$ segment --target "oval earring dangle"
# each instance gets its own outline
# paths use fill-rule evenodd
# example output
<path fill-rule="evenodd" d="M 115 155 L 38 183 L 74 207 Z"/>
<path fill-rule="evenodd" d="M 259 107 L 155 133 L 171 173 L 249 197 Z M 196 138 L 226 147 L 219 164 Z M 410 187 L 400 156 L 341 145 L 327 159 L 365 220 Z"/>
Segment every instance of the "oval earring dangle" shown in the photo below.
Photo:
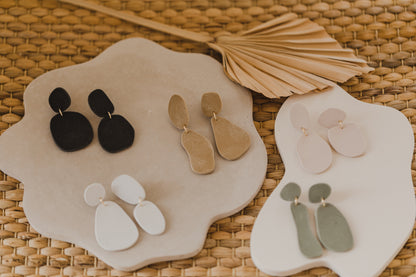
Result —
<path fill-rule="evenodd" d="M 90 144 L 93 138 L 93 131 L 91 125 L 85 116 L 77 112 L 66 111 L 71 104 L 71 99 L 65 89 L 58 87 L 52 91 L 49 97 L 49 104 L 53 111 L 57 113 L 50 121 L 50 128 L 52 136 L 57 146 L 62 150 L 68 152 L 76 151 L 84 148 Z"/>
<path fill-rule="evenodd" d="M 319 183 L 312 186 L 309 191 L 309 199 L 311 203 L 321 203 L 315 212 L 316 227 L 318 236 L 323 246 L 328 249 L 337 252 L 345 252 L 351 250 L 353 247 L 354 242 L 352 233 L 349 225 L 343 214 L 332 204 L 326 202 L 326 200 L 331 193 L 331 187 L 325 183 Z"/>
<path fill-rule="evenodd" d="M 243 156 L 248 150 L 250 146 L 250 138 L 247 132 L 238 126 L 226 119 L 217 115 L 222 110 L 222 102 L 218 93 L 212 92 L 204 93 L 201 99 L 201 108 L 205 116 L 210 118 L 212 128 L 218 152 L 224 158 L 228 160 L 236 160 Z"/>
<path fill-rule="evenodd" d="M 96 89 L 89 94 L 88 101 L 91 109 L 96 115 L 102 118 L 98 128 L 98 136 L 101 146 L 107 151 L 111 153 L 116 153 L 128 148 L 133 144 L 135 133 L 134 129 L 128 121 L 122 115 L 113 115 L 114 107 L 111 101 L 105 93 L 100 89 Z"/>
<path fill-rule="evenodd" d="M 365 153 L 367 146 L 367 142 L 365 137 L 362 131 L 359 126 L 353 123 L 343 123 L 346 117 L 346 113 L 339 109 L 334 108 L 330 108 L 322 113 L 319 118 L 319 123 L 324 127 L 328 128 L 328 139 L 332 147 L 339 153 L 345 156 L 350 157 L 357 157 L 361 156 Z"/>
<path fill-rule="evenodd" d="M 152 235 L 160 235 L 165 231 L 166 223 L 164 216 L 156 204 L 146 199 L 146 193 L 142 185 L 135 179 L 128 175 L 120 175 L 112 181 L 111 188 L 113 193 L 122 200 L 132 205 L 136 205 L 133 212 L 134 217 L 141 228 L 148 233 Z"/>
<path fill-rule="evenodd" d="M 292 108 L 290 112 L 290 119 L 294 128 L 302 132 L 303 133 L 298 141 L 296 150 L 302 167 L 309 173 L 318 174 L 326 170 L 330 167 L 333 158 L 331 149 L 327 142 L 314 132 L 311 129 L 311 124 L 308 111 L 306 109 L 302 104 L 296 103 Z"/>

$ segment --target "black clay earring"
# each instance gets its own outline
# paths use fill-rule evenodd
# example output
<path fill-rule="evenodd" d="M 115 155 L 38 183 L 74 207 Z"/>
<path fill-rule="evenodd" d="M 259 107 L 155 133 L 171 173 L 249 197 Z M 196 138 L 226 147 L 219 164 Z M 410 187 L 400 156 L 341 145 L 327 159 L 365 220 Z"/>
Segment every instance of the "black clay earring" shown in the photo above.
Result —
<path fill-rule="evenodd" d="M 91 109 L 96 115 L 103 118 L 100 123 L 98 129 L 98 136 L 101 146 L 107 151 L 111 153 L 115 153 L 123 150 L 131 146 L 134 140 L 135 131 L 129 122 L 121 115 L 113 115 L 114 107 L 111 101 L 105 93 L 100 89 L 96 89 L 89 94 L 88 101 Z"/>
<path fill-rule="evenodd" d="M 70 106 L 71 102 L 70 96 L 68 94 L 63 88 L 59 87 L 52 91 L 49 97 L 49 105 L 57 114 L 50 120 L 50 128 L 53 139 L 59 148 L 67 152 L 71 152 L 79 150 L 85 147 L 91 143 L 93 136 L 93 130 L 88 120 L 82 114 L 75 112 L 65 111 Z"/>

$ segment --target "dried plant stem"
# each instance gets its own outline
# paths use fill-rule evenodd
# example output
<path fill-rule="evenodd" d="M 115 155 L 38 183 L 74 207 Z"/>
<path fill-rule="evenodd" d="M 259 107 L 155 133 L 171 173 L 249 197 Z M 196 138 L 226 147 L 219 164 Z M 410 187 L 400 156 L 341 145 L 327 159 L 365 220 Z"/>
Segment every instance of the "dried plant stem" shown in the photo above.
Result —
<path fill-rule="evenodd" d="M 99 12 L 142 26 L 155 30 L 177 36 L 186 39 L 202 43 L 206 43 L 214 41 L 213 37 L 199 33 L 194 32 L 157 22 L 143 18 L 110 8 L 90 2 L 82 0 L 59 0 L 62 2 L 71 4 Z"/>

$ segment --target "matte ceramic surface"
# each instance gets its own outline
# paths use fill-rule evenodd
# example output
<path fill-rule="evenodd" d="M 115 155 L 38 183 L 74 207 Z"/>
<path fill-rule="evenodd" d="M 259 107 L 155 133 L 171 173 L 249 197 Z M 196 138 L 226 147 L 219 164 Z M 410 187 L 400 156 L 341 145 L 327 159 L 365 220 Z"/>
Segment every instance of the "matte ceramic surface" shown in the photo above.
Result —
<path fill-rule="evenodd" d="M 66 90 L 60 87 L 56 87 L 51 93 L 48 100 L 50 105 L 53 110 L 57 113 L 63 112 L 70 107 L 71 102 L 71 98 Z"/>
<path fill-rule="evenodd" d="M 298 198 L 299 198 L 301 194 L 301 190 L 298 184 L 292 182 L 287 184 L 286 184 L 280 192 L 280 194 L 281 198 L 287 201 L 295 201 L 297 197 Z"/>
<path fill-rule="evenodd" d="M 142 229 L 148 233 L 152 235 L 158 235 L 163 233 L 165 229 L 166 225 L 165 219 L 163 215 L 157 206 L 153 203 L 149 201 L 143 201 L 135 207 L 134 212 L 134 217 Z"/>
<path fill-rule="evenodd" d="M 119 176 L 114 179 L 111 185 L 111 189 L 114 194 L 122 200 L 130 204 L 134 205 L 138 204 L 140 200 L 144 200 L 146 198 L 146 194 L 144 189 L 142 185 L 136 180 L 130 176 L 124 174 Z"/>
<path fill-rule="evenodd" d="M 202 95 L 201 100 L 201 109 L 205 116 L 209 117 L 210 118 L 214 116 L 214 113 L 217 114 L 221 112 L 222 107 L 222 103 L 221 98 L 219 94 L 215 92 L 207 92 Z"/>
<path fill-rule="evenodd" d="M 311 131 L 306 135 L 300 134 L 296 134 L 296 138 L 298 141 L 295 150 L 297 152 L 298 160 L 298 166 L 302 167 L 304 170 L 311 173 L 318 174 L 328 169 L 331 165 L 333 157 L 332 151 L 328 143 L 313 131 Z"/>
<path fill-rule="evenodd" d="M 93 138 L 93 130 L 90 123 L 81 113 L 69 111 L 61 111 L 62 115 L 59 113 L 52 117 L 50 123 L 50 132 L 56 144 L 62 151 L 71 152 L 77 151 L 82 149 L 89 145 Z"/>
<path fill-rule="evenodd" d="M 0 136 L 0 169 L 24 183 L 25 187 L 23 203 L 25 213 L 33 228 L 45 236 L 74 243 L 85 248 L 104 262 L 120 270 L 134 270 L 154 262 L 190 257 L 197 254 L 203 246 L 209 226 L 214 221 L 237 212 L 249 203 L 257 193 L 264 180 L 267 164 L 267 157 L 264 145 L 254 126 L 252 118 L 252 94 L 229 80 L 223 72 L 221 64 L 214 59 L 202 54 L 176 53 L 145 39 L 134 38 L 122 41 L 108 48 L 96 58 L 88 62 L 51 71 L 31 82 L 24 94 L 25 114 L 22 120 Z M 121 174 L 127 174 L 140 181 L 147 194 L 146 198 L 157 204 L 167 221 L 166 230 L 162 235 L 154 236 L 141 232 L 137 243 L 126 250 L 115 252 L 105 251 L 97 244 L 94 233 L 95 209 L 84 203 L 83 194 L 86 186 L 94 182 L 103 183 L 108 195 L 107 200 L 115 200 L 132 219 L 134 206 L 123 202 L 110 192 L 111 182 Z M 58 86 L 65 88 L 71 95 L 71 110 L 81 111 L 90 121 L 95 133 L 101 119 L 92 112 L 88 104 L 88 94 L 98 87 L 110 95 L 116 112 L 122 114 L 130 123 L 138 134 L 132 146 L 124 151 L 114 154 L 103 151 L 96 135 L 91 144 L 80 151 L 69 153 L 61 151 L 55 144 L 49 130 L 49 119 L 56 114 L 48 105 L 49 93 Z M 210 121 L 202 114 L 200 101 L 203 93 L 213 91 L 220 93 L 223 104 L 222 116 L 228 119 L 248 132 L 252 143 L 250 148 L 242 158 L 232 162 L 223 159 L 215 152 L 216 169 L 211 175 L 198 175 L 191 171 L 187 155 L 180 144 L 181 133 L 171 124 L 168 114 L 168 105 L 171 94 L 180 94 L 185 100 L 191 117 L 189 128 L 207 137 L 214 144 Z"/>
<path fill-rule="evenodd" d="M 355 124 L 351 124 L 347 123 L 341 128 L 338 126 L 333 127 L 328 130 L 328 139 L 332 147 L 339 153 L 345 156 L 353 158 L 363 155 L 365 153 L 367 146 L 367 142 L 365 137 L 360 127 Z"/>
<path fill-rule="evenodd" d="M 211 123 L 212 129 L 215 139 L 216 147 L 219 154 L 225 159 L 232 161 L 238 159 L 245 154 L 250 147 L 250 136 L 246 131 L 223 117 L 217 116 L 216 119 L 213 116 L 211 119 Z"/>
<path fill-rule="evenodd" d="M 314 267 L 327 266 L 343 277 L 374 277 L 379 275 L 400 250 L 412 232 L 415 216 L 415 200 L 411 174 L 411 164 L 414 142 L 413 134 L 410 124 L 403 114 L 394 109 L 360 102 L 339 87 L 336 86 L 323 92 L 291 97 L 285 101 L 278 114 L 275 125 L 276 140 L 286 171 L 279 184 L 294 182 L 300 185 L 303 192 L 307 192 L 312 185 L 323 182 L 331 185 L 332 191 L 328 201 L 337 207 L 347 219 L 354 238 L 354 246 L 352 250 L 344 253 L 339 253 L 325 250 L 322 256 L 316 259 L 309 259 L 302 255 L 297 245 L 296 229 L 291 213 L 288 209 L 288 202 L 281 199 L 280 192 L 283 186 L 279 185 L 269 197 L 256 219 L 251 236 L 251 255 L 256 266 L 262 271 L 271 275 L 286 276 Z M 368 146 L 366 154 L 357 158 L 348 158 L 334 152 L 334 161 L 330 169 L 319 175 L 306 173 L 299 165 L 295 150 L 299 131 L 294 129 L 290 121 L 290 111 L 292 106 L 298 102 L 307 107 L 311 117 L 312 127 L 322 137 L 326 137 L 327 129 L 318 123 L 318 116 L 329 107 L 339 108 L 347 113 L 348 122 L 358 122 L 368 142 Z M 299 201 L 307 206 L 311 216 L 318 205 L 308 202 L 308 193 L 302 193 Z"/>
<path fill-rule="evenodd" d="M 322 203 L 322 200 L 325 200 L 330 196 L 331 192 L 331 188 L 328 184 L 324 183 L 317 183 L 310 187 L 308 194 L 309 201 L 312 203 Z"/>
<path fill-rule="evenodd" d="M 138 229 L 132 220 L 118 204 L 112 201 L 104 201 L 103 203 L 97 206 L 95 216 L 95 234 L 97 242 L 105 251 L 120 251 L 129 248 L 134 245 L 139 237 Z"/>
<path fill-rule="evenodd" d="M 213 147 L 211 142 L 204 136 L 199 133 L 192 130 L 183 131 L 181 135 L 181 145 L 185 150 L 188 156 L 189 160 L 189 165 L 185 165 L 197 174 L 210 174 L 214 171 L 216 166 L 215 155 Z"/>
<path fill-rule="evenodd" d="M 179 129 L 182 130 L 189 124 L 189 114 L 185 100 L 179 95 L 176 94 L 172 95 L 169 101 L 168 108 L 168 113 L 173 125 Z"/>
<path fill-rule="evenodd" d="M 341 123 L 343 123 L 346 117 L 346 113 L 342 110 L 333 108 L 330 108 L 323 112 L 322 112 L 318 119 L 318 122 L 323 126 L 329 129 L 330 128 L 337 126 Z"/>
<path fill-rule="evenodd" d="M 315 216 L 316 226 L 316 230 L 321 243 L 327 249 L 331 251 L 340 252 L 345 252 L 350 250 L 353 248 L 354 242 L 353 235 L 349 226 L 347 219 L 343 216 L 342 212 L 338 210 L 335 206 L 329 203 L 326 203 L 325 206 L 321 205 L 316 208 Z"/>
<path fill-rule="evenodd" d="M 364 154 L 367 146 L 366 139 L 363 134 L 360 128 L 356 124 L 352 123 L 345 123 L 346 114 L 343 110 L 334 108 L 330 108 L 323 112 L 322 112 L 318 119 L 319 124 L 329 129 L 327 135 L 330 143 L 334 150 L 343 155 L 349 157 L 356 157 L 360 156 Z"/>
<path fill-rule="evenodd" d="M 311 227 L 312 227 L 309 218 L 308 208 L 302 203 L 297 204 L 293 203 L 289 206 L 292 213 L 294 222 L 296 226 L 297 235 L 298 239 L 298 245 L 299 249 L 305 257 L 312 258 L 316 258 L 321 256 L 323 252 L 323 249 Z"/>
<path fill-rule="evenodd" d="M 94 183 L 87 186 L 84 192 L 84 199 L 86 203 L 90 206 L 94 207 L 98 205 L 105 198 L 106 194 L 106 193 L 105 189 L 103 185 L 99 183 Z"/>
<path fill-rule="evenodd" d="M 305 106 L 301 104 L 297 104 L 299 105 L 294 105 L 291 109 L 290 113 L 290 117 L 293 127 L 299 131 L 303 128 L 309 130 L 311 125 L 310 118 L 309 114 Z"/>

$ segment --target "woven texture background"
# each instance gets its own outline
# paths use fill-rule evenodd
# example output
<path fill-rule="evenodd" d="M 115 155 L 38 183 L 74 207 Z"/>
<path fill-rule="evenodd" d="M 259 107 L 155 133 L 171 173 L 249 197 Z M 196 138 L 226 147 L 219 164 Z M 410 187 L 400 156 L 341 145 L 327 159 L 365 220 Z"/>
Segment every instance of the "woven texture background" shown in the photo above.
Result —
<path fill-rule="evenodd" d="M 149 19 L 179 26 L 183 28 L 212 34 L 223 31 L 235 33 L 290 11 L 311 19 L 321 25 L 345 47 L 350 47 L 377 69 L 373 73 L 350 80 L 342 86 L 355 97 L 366 102 L 393 107 L 406 115 L 416 131 L 416 69 L 416 40 L 416 2 L 409 0 L 346 1 L 324 0 L 166 0 L 102 0 L 98 3 L 114 8 L 128 11 Z M 72 244 L 41 237 L 28 223 L 21 205 L 24 188 L 22 183 L 1 173 L 0 180 L 1 197 L 0 202 L 0 276 L 7 277 L 28 275 L 143 276 L 264 276 L 254 265 L 250 257 L 250 232 L 258 212 L 283 175 L 284 167 L 276 147 L 274 137 L 274 120 L 283 100 L 270 100 L 254 93 L 254 121 L 267 149 L 269 162 L 265 181 L 261 190 L 253 202 L 240 213 L 217 222 L 211 226 L 203 250 L 196 256 L 189 259 L 155 264 L 133 273 L 126 273 L 111 269 L 86 251 Z M 214 54 L 204 46 L 127 23 L 111 17 L 98 14 L 53 0 L 0 0 L 0 132 L 19 121 L 24 113 L 22 97 L 26 86 L 36 77 L 50 70 L 87 61 L 115 42 L 127 37 L 146 37 L 174 50 Z M 407 276 L 416 277 L 416 235 L 415 230 L 406 245 L 381 276 Z M 317 268 L 295 275 L 306 277 L 325 276 L 337 276 L 326 268 Z M 414 180 L 416 176 L 416 163 L 412 165 Z"/>

